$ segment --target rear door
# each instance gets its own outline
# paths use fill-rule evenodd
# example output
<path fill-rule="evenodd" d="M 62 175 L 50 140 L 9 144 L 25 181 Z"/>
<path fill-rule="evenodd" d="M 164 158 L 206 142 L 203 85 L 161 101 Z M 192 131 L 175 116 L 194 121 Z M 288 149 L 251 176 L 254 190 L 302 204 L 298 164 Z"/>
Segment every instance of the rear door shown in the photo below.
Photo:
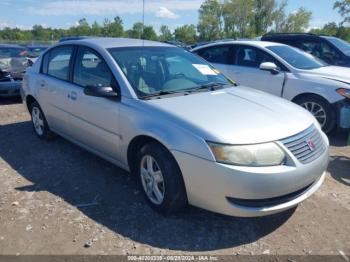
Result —
<path fill-rule="evenodd" d="M 120 137 L 119 132 L 119 111 L 120 99 L 112 98 L 106 98 L 90 96 L 84 94 L 84 87 L 89 86 L 106 86 L 111 87 L 120 94 L 117 82 L 108 66 L 102 57 L 95 51 L 87 47 L 79 46 L 77 50 L 76 57 L 72 74 L 72 84 L 69 88 L 67 109 L 70 113 L 70 135 L 73 139 L 91 149 L 97 153 L 113 160 L 119 160 L 118 150 Z"/>
<path fill-rule="evenodd" d="M 269 93 L 279 96 L 281 96 L 282 88 L 284 80 L 284 75 L 283 70 L 287 69 L 273 57 L 266 52 L 258 48 L 246 45 L 233 45 L 231 52 L 234 57 L 234 62 L 227 66 L 227 75 L 238 82 L 236 83 L 246 86 L 254 88 Z M 265 62 L 271 62 L 276 64 L 281 70 L 279 74 L 273 74 L 267 71 L 260 70 L 260 65 Z"/>
<path fill-rule="evenodd" d="M 39 91 L 38 93 L 40 104 L 44 112 L 50 127 L 54 130 L 66 134 L 68 131 L 69 112 L 67 112 L 67 91 L 70 85 L 69 80 L 69 72 L 72 65 L 72 60 L 74 48 L 73 46 L 60 46 L 52 49 L 44 55 L 41 68 L 41 72 L 37 78 L 36 83 Z"/>

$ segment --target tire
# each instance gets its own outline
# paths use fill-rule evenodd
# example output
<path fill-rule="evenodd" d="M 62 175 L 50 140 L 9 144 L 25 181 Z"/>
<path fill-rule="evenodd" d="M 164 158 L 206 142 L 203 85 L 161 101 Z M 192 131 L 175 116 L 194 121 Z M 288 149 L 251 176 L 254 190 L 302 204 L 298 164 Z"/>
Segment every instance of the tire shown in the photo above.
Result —
<path fill-rule="evenodd" d="M 138 174 L 140 177 L 141 188 L 147 201 L 154 210 L 165 214 L 174 213 L 182 209 L 187 206 L 187 197 L 182 174 L 175 160 L 168 150 L 160 144 L 156 142 L 150 142 L 141 148 L 138 155 Z M 154 189 L 156 185 L 158 190 Z"/>
<path fill-rule="evenodd" d="M 316 95 L 307 95 L 301 97 L 294 101 L 296 103 L 304 108 L 310 112 L 317 119 L 325 133 L 329 133 L 330 132 L 334 129 L 336 121 L 336 115 L 334 110 L 332 106 L 328 101 L 321 97 Z"/>
<path fill-rule="evenodd" d="M 30 106 L 30 111 L 33 127 L 35 133 L 40 139 L 44 140 L 48 140 L 53 138 L 54 136 L 54 132 L 53 134 L 50 130 L 44 114 L 41 108 L 38 103 L 34 101 Z"/>

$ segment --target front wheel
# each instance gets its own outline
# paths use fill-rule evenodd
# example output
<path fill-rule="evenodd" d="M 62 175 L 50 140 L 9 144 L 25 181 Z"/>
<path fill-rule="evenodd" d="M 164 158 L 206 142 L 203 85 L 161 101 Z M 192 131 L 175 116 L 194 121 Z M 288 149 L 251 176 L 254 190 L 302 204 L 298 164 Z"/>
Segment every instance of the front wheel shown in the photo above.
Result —
<path fill-rule="evenodd" d="M 328 133 L 334 129 L 336 121 L 335 120 L 336 118 L 335 113 L 331 105 L 328 101 L 321 97 L 314 95 L 310 95 L 299 98 L 295 102 L 310 112 L 317 120 L 322 128 L 324 132 Z"/>
<path fill-rule="evenodd" d="M 181 172 L 175 160 L 168 150 L 158 143 L 156 142 L 151 142 L 142 147 L 139 153 L 138 162 L 139 167 L 138 169 L 142 188 L 145 196 L 152 208 L 162 213 L 172 213 L 178 211 L 187 205 L 187 199 L 186 192 Z"/>

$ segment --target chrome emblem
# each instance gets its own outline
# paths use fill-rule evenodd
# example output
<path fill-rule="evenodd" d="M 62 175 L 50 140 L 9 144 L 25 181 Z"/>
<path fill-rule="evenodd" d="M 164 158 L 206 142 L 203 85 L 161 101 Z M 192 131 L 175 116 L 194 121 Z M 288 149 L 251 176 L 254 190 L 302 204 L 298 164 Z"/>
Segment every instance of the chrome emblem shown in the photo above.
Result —
<path fill-rule="evenodd" d="M 314 143 L 311 139 L 307 140 L 306 141 L 306 142 L 310 150 L 313 151 L 316 149 L 316 145 Z"/>

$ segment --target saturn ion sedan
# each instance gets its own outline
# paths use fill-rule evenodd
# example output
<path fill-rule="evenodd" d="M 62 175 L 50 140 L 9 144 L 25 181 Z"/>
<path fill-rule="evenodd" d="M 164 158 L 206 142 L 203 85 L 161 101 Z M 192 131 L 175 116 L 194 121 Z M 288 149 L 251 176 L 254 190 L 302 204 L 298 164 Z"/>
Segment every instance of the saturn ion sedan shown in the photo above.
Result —
<path fill-rule="evenodd" d="M 47 50 L 26 73 L 22 90 L 22 95 L 31 115 L 35 133 L 42 140 L 57 134 L 67 139 L 138 176 L 141 187 L 148 202 L 155 210 L 166 213 L 177 211 L 189 204 L 223 214 L 248 217 L 272 214 L 294 207 L 314 193 L 324 181 L 328 158 L 329 143 L 316 120 L 309 112 L 294 104 L 277 97 L 246 87 L 236 85 L 201 58 L 185 50 L 168 44 L 130 39 L 89 38 L 63 42 Z"/>

